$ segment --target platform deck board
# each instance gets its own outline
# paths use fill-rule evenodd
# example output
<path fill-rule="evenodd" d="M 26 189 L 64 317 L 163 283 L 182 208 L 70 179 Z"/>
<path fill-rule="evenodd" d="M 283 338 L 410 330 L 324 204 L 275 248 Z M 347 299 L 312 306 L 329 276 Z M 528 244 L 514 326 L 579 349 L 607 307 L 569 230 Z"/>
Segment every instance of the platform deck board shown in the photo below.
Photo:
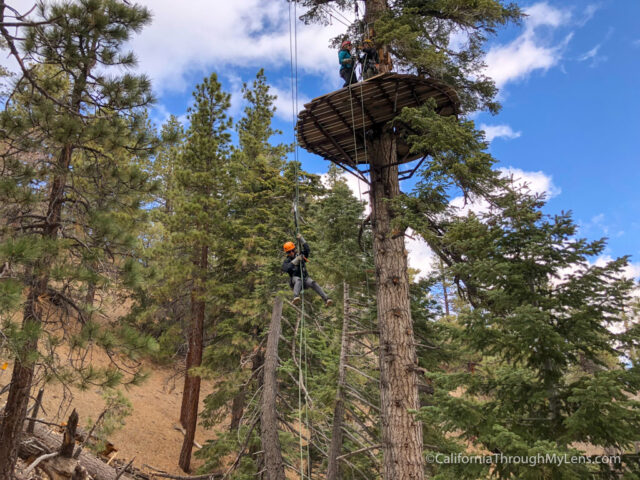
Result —
<path fill-rule="evenodd" d="M 359 164 L 366 163 L 364 134 L 373 127 L 382 126 L 394 118 L 406 107 L 417 107 L 423 104 L 431 97 L 435 100 L 440 114 L 446 115 L 458 114 L 459 102 L 455 89 L 432 80 L 411 75 L 392 73 L 382 73 L 371 78 L 311 100 L 298 115 L 297 129 L 298 141 L 302 147 L 335 163 L 355 167 Z M 408 146 L 399 146 L 404 163 L 415 159 L 420 155 L 407 155 Z"/>

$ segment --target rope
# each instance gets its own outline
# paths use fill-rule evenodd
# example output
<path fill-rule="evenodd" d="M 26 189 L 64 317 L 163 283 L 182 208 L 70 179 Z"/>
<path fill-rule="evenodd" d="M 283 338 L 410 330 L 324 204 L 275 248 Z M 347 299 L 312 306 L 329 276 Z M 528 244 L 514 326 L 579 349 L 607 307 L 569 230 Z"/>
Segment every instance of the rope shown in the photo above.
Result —
<path fill-rule="evenodd" d="M 362 129 L 364 149 L 365 163 L 369 163 L 368 157 L 366 132 L 365 108 L 364 103 L 363 88 L 364 78 L 360 85 L 361 114 L 362 118 Z M 363 30 L 363 26 L 360 21 L 358 4 L 356 0 L 355 5 L 355 11 L 356 21 L 360 28 L 360 34 L 365 36 L 368 35 L 368 23 L 366 26 L 366 34 Z M 368 273 L 365 266 L 365 281 L 367 293 L 367 303 L 370 309 L 371 296 L 370 291 L 370 285 Z M 352 122 L 354 135 L 354 147 L 356 151 L 356 169 L 357 167 L 357 152 L 355 126 L 355 122 L 353 112 L 353 105 L 351 101 Z M 362 204 L 362 194 L 360 180 L 356 177 L 358 185 L 359 200 Z M 365 53 L 365 60 L 361 68 L 363 78 L 368 59 L 368 55 Z"/>
<path fill-rule="evenodd" d="M 294 136 L 293 145 L 295 172 L 295 186 L 294 219 L 297 238 L 300 233 L 300 225 L 298 208 L 300 195 L 299 190 L 299 148 L 297 140 L 296 123 L 298 108 L 298 68 L 297 53 L 298 49 L 297 38 L 297 2 L 293 1 L 289 3 L 290 62 L 291 78 L 292 108 L 292 120 Z M 307 345 L 304 296 L 305 290 L 305 279 L 303 271 L 304 261 L 300 261 L 300 277 L 302 282 L 301 295 L 301 309 L 299 330 L 298 373 L 298 406 L 299 448 L 300 466 L 299 464 L 300 479 L 305 480 L 305 470 L 303 466 L 305 458 L 303 445 L 302 424 L 303 426 L 302 410 L 303 406 L 302 387 L 306 387 L 306 378 L 308 378 Z M 306 450 L 307 479 L 311 479 L 310 444 L 309 440 Z M 308 408 L 305 407 L 305 425 L 309 431 L 309 425 Z M 303 250 L 298 242 L 299 251 Z M 304 360 L 304 371 L 302 366 Z"/>

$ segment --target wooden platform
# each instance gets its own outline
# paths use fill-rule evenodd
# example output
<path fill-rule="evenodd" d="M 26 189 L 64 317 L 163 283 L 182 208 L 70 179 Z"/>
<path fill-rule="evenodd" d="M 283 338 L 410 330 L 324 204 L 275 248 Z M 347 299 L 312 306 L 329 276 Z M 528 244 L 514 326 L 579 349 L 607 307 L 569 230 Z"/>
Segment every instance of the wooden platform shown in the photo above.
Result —
<path fill-rule="evenodd" d="M 366 81 L 357 83 L 317 98 L 304 105 L 305 109 L 299 113 L 297 125 L 298 142 L 303 148 L 343 167 L 357 168 L 359 164 L 367 163 L 364 145 L 364 133 L 374 127 L 382 126 L 397 116 L 404 107 L 416 107 L 422 105 L 428 98 L 436 99 L 439 113 L 443 115 L 458 114 L 459 102 L 455 89 L 429 79 L 394 73 L 384 73 L 375 76 Z M 398 141 L 398 163 L 405 163 L 417 159 L 419 155 L 410 154 L 406 143 Z"/>

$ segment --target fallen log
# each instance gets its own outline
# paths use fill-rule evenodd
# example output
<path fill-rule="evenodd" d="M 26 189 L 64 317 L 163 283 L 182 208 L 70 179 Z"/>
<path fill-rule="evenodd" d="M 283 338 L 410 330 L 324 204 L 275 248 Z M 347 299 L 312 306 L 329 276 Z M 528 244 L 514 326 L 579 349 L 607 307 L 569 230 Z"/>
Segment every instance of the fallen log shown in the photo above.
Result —
<path fill-rule="evenodd" d="M 30 458 L 34 457 L 35 450 L 39 450 L 38 455 L 59 451 L 63 443 L 63 436 L 55 432 L 50 431 L 47 427 L 36 423 L 33 434 L 24 434 L 21 443 L 19 451 L 19 456 L 24 459 Z M 118 473 L 115 468 L 107 464 L 89 452 L 82 451 L 78 458 L 78 462 L 94 480 L 134 480 L 131 476 L 124 474 L 117 479 Z"/>

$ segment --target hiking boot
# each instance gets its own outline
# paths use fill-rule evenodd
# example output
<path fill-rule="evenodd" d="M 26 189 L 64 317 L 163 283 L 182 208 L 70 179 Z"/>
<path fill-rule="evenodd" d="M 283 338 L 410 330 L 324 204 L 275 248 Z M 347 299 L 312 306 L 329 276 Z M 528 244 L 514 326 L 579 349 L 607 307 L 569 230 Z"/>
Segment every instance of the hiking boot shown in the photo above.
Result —
<path fill-rule="evenodd" d="M 328 307 L 332 306 L 333 305 L 333 301 L 329 298 L 325 300 L 325 306 Z"/>
<path fill-rule="evenodd" d="M 294 297 L 292 301 L 293 305 L 298 305 L 300 303 L 301 299 L 299 296 L 295 296 L 297 297 Z"/>

